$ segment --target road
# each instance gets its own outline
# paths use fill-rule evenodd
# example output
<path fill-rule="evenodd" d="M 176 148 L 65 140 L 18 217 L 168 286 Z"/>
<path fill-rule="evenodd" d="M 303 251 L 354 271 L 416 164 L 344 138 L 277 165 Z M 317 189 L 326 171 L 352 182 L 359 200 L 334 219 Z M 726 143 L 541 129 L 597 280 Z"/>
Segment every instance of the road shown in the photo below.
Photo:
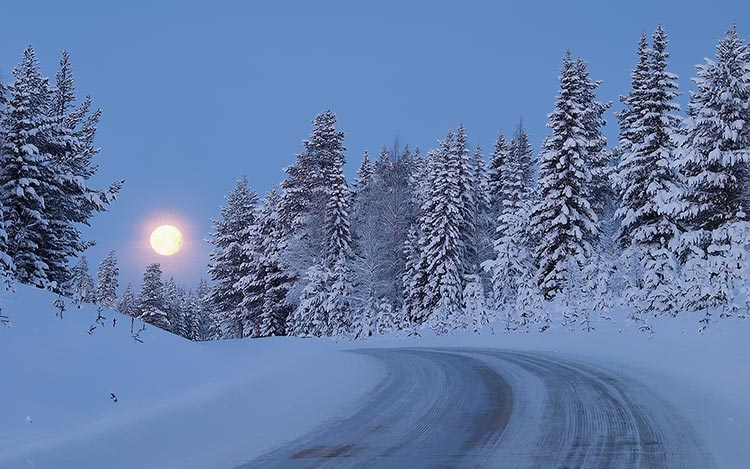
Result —
<path fill-rule="evenodd" d="M 688 423 L 666 399 L 634 379 L 590 364 L 561 359 L 546 354 L 474 349 L 373 349 L 357 351 L 383 362 L 388 375 L 347 418 L 328 423 L 305 437 L 284 445 L 239 468 L 437 468 L 460 467 L 517 468 L 714 468 L 711 456 Z"/>

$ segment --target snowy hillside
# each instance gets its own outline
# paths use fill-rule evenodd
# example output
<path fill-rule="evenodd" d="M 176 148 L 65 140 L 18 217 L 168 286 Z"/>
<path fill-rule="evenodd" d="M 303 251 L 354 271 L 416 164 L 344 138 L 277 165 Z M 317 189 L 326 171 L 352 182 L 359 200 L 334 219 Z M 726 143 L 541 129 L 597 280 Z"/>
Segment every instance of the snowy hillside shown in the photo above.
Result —
<path fill-rule="evenodd" d="M 129 317 L 104 310 L 105 321 L 88 334 L 98 314 L 90 304 L 80 309 L 68 304 L 62 320 L 55 316 L 54 295 L 25 286 L 16 286 L 17 293 L 3 293 L 0 298 L 2 313 L 10 318 L 11 328 L 0 326 L 0 448 L 0 467 L 78 468 L 85 467 L 123 467 L 223 467 L 241 463 L 283 439 L 298 436 L 328 418 L 335 417 L 378 381 L 378 366 L 357 355 L 337 353 L 335 342 L 279 339 L 193 343 L 150 326 L 140 334 L 141 344 L 131 337 Z"/>

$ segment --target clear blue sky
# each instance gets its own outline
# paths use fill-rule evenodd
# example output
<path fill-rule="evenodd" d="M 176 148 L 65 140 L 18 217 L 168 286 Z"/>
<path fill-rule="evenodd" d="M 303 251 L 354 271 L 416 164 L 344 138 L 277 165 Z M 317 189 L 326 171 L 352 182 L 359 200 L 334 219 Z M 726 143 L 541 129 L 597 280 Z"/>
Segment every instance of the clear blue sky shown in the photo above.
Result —
<path fill-rule="evenodd" d="M 489 150 L 499 130 L 510 134 L 522 115 L 537 151 L 545 132 L 546 116 L 553 106 L 560 63 L 566 48 L 589 62 L 592 78 L 602 80 L 600 99 L 614 101 L 627 91 L 639 34 L 663 23 L 670 37 L 671 69 L 679 75 L 682 92 L 690 89 L 695 64 L 712 55 L 715 43 L 734 20 L 747 38 L 750 1 L 533 1 L 511 2 L 469 1 L 293 1 L 242 2 L 138 1 L 24 1 L 3 5 L 0 32 L 0 76 L 7 80 L 27 43 L 35 47 L 46 72 L 53 77 L 61 49 L 70 51 L 80 94 L 90 93 L 103 112 L 97 143 L 102 147 L 99 182 L 123 177 L 127 182 L 119 200 L 108 213 L 97 216 L 85 234 L 99 242 L 88 254 L 94 267 L 110 248 L 119 252 L 123 280 L 138 282 L 147 262 L 161 260 L 166 274 L 191 284 L 204 274 L 209 247 L 203 242 L 210 230 L 210 221 L 235 181 L 246 173 L 252 186 L 261 193 L 283 178 L 282 168 L 293 162 L 315 114 L 329 107 L 336 112 L 348 146 L 348 173 L 353 175 L 365 149 L 375 152 L 398 136 L 401 142 L 428 149 L 449 129 L 463 121 L 472 141 Z M 161 258 L 144 247 L 149 225 L 171 219 L 187 232 L 186 250 L 170 259 Z M 616 124 L 609 113 L 608 137 L 616 137 Z"/>

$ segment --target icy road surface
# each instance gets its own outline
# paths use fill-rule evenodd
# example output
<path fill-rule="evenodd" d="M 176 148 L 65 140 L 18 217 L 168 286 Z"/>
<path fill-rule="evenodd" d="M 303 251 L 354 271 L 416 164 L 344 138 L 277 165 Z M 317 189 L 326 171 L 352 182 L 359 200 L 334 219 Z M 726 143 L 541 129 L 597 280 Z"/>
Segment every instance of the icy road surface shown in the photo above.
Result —
<path fill-rule="evenodd" d="M 636 380 L 592 365 L 560 359 L 547 354 L 475 349 L 371 349 L 357 351 L 382 362 L 387 368 L 387 377 L 349 417 L 328 423 L 312 433 L 245 464 L 239 468 L 271 467 L 292 468 L 323 467 L 347 468 L 386 467 L 432 468 L 443 467 L 546 468 L 578 467 L 585 468 L 714 468 L 711 456 L 690 425 L 667 400 Z"/>

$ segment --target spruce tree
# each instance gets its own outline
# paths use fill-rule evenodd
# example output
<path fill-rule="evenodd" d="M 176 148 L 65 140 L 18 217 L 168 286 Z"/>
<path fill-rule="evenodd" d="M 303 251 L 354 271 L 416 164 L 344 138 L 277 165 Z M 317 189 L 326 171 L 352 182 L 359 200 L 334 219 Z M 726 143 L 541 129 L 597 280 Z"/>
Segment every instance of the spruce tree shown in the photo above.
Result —
<path fill-rule="evenodd" d="M 118 281 L 119 271 L 115 251 L 110 251 L 100 264 L 97 273 L 96 301 L 100 306 L 111 309 L 115 309 L 117 304 L 117 290 L 119 286 L 119 279 Z"/>
<path fill-rule="evenodd" d="M 418 277 L 412 281 L 413 286 L 421 290 L 421 305 L 416 305 L 409 312 L 411 322 L 417 324 L 428 322 L 438 333 L 446 333 L 459 314 L 463 305 L 462 296 L 464 275 L 466 270 L 464 263 L 466 232 L 462 232 L 468 225 L 464 219 L 466 212 L 462 191 L 466 183 L 461 174 L 465 159 L 459 143 L 457 152 L 456 138 L 450 131 L 432 156 L 428 177 L 429 185 L 427 199 L 422 207 L 422 215 L 419 221 L 419 259 L 416 269 Z"/>
<path fill-rule="evenodd" d="M 242 308 L 244 293 L 237 283 L 248 274 L 249 260 L 245 246 L 252 243 L 252 236 L 256 220 L 255 207 L 258 200 L 257 194 L 249 188 L 247 178 L 245 177 L 236 183 L 235 188 L 226 196 L 227 205 L 220 208 L 221 219 L 213 221 L 214 231 L 209 242 L 214 246 L 214 251 L 210 254 L 208 272 L 214 282 L 211 295 L 211 302 L 220 316 L 224 331 L 223 335 L 228 338 L 240 338 L 252 336 L 255 325 L 249 310 Z"/>
<path fill-rule="evenodd" d="M 167 331 L 171 330 L 172 325 L 169 321 L 165 306 L 164 285 L 161 278 L 162 272 L 159 263 L 153 263 L 146 267 L 143 277 L 143 282 L 141 291 L 138 300 L 138 309 L 140 313 L 140 319 L 148 323 Z"/>
<path fill-rule="evenodd" d="M 736 26 L 732 26 L 716 46 L 716 59 L 697 66 L 696 91 L 691 94 L 683 144 L 679 147 L 676 165 L 685 186 L 675 206 L 678 220 L 686 229 L 680 240 L 685 306 L 693 310 L 728 304 L 739 282 L 744 282 L 744 267 L 748 261 L 746 249 L 748 242 L 747 209 L 748 165 L 750 161 L 750 113 L 750 49 L 737 33 Z"/>
<path fill-rule="evenodd" d="M 288 273 L 282 259 L 282 254 L 284 247 L 283 231 L 280 222 L 279 208 L 281 197 L 278 191 L 273 187 L 266 195 L 258 212 L 256 227 L 252 235 L 251 243 L 245 245 L 247 264 L 247 274 L 237 285 L 243 292 L 242 306 L 252 313 L 257 335 L 261 337 L 284 335 L 286 320 L 292 309 L 287 296 L 294 280 Z"/>
<path fill-rule="evenodd" d="M 88 264 L 86 256 L 81 255 L 77 263 L 71 271 L 70 276 L 65 285 L 65 290 L 76 302 L 93 303 L 96 298 L 96 292 L 93 279 L 89 272 Z"/>
<path fill-rule="evenodd" d="M 590 127 L 591 107 L 587 76 L 582 75 L 581 63 L 572 60 L 569 50 L 563 61 L 560 79 L 560 88 L 554 111 L 550 114 L 548 126 L 552 131 L 539 158 L 539 169 L 538 198 L 531 212 L 533 232 L 539 243 L 534 253 L 538 265 L 537 282 L 546 298 L 551 299 L 562 291 L 569 275 L 570 261 L 582 267 L 591 253 L 591 242 L 598 234 L 597 217 L 592 208 L 590 200 L 592 195 L 589 151 L 592 147 Z"/>
<path fill-rule="evenodd" d="M 616 213 L 621 222 L 618 238 L 626 256 L 634 256 L 633 262 L 638 262 L 640 275 L 636 275 L 634 288 L 638 290 L 634 295 L 645 302 L 644 309 L 648 311 L 669 312 L 675 307 L 673 286 L 676 266 L 669 244 L 680 234 L 667 203 L 678 188 L 674 167 L 676 140 L 679 122 L 676 116 L 680 106 L 673 102 L 677 95 L 677 76 L 667 71 L 667 37 L 660 25 L 653 36 L 653 47 L 649 49 L 645 35 L 641 37 L 638 49 L 639 60 L 632 74 L 632 88 L 629 94 L 621 98 L 626 108 L 619 114 L 621 155 L 615 180 L 620 194 L 620 205 Z"/>
<path fill-rule="evenodd" d="M 7 250 L 16 268 L 16 274 L 19 281 L 39 286 L 55 286 L 55 281 L 64 279 L 52 278 L 50 261 L 59 261 L 59 259 L 47 259 L 43 250 L 48 247 L 51 220 L 47 216 L 45 196 L 60 197 L 49 155 L 44 152 L 46 145 L 44 137 L 51 126 L 50 120 L 45 113 L 50 94 L 50 86 L 47 79 L 42 77 L 34 49 L 29 46 L 24 52 L 23 60 L 13 71 L 15 81 L 8 86 L 8 94 L 0 118 L 0 128 L 2 132 L 0 155 L 2 162 L 0 166 L 0 199 L 4 208 L 4 216 L 7 228 Z"/>
<path fill-rule="evenodd" d="M 135 318 L 140 316 L 138 300 L 133 290 L 132 284 L 128 283 L 115 308 L 118 312 Z"/>

